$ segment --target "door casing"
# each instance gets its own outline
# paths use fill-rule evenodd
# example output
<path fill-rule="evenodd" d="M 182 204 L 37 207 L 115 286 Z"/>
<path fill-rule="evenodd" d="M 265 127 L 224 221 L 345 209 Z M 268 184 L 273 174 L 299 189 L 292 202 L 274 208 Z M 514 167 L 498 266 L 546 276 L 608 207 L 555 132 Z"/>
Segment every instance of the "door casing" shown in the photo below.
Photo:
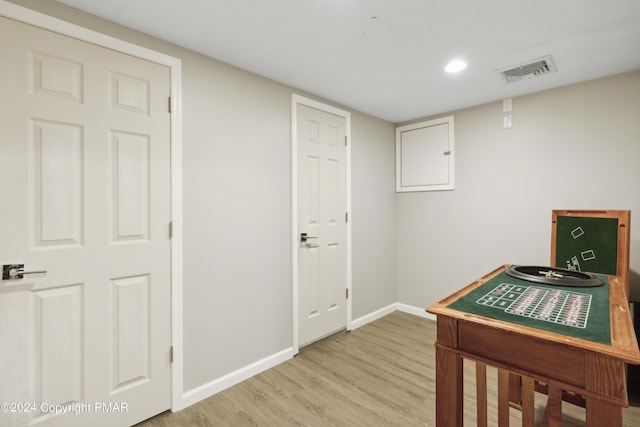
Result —
<path fill-rule="evenodd" d="M 299 350 L 299 309 L 298 250 L 299 246 L 298 225 L 298 170 L 297 163 L 298 159 L 297 138 L 297 111 L 298 105 L 304 105 L 345 118 L 347 143 L 346 152 L 346 208 L 348 215 L 348 220 L 346 224 L 346 264 L 347 272 L 346 285 L 349 297 L 346 302 L 346 330 L 352 330 L 352 255 L 351 232 L 352 217 L 351 208 L 351 117 L 349 112 L 296 94 L 292 94 L 291 117 L 292 128 L 291 137 L 291 198 L 292 214 L 291 243 L 292 265 L 292 343 L 293 353 L 297 354 Z"/>

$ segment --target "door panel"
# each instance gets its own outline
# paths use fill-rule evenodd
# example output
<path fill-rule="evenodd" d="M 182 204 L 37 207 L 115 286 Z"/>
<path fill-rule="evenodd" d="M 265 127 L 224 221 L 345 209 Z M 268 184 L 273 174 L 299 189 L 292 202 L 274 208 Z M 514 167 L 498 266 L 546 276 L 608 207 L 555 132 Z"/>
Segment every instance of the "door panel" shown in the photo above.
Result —
<path fill-rule="evenodd" d="M 111 187 L 115 190 L 111 201 L 113 218 L 114 242 L 121 241 L 144 240 L 149 238 L 149 184 L 148 180 L 150 155 L 149 144 L 149 135 L 129 134 L 115 130 L 111 135 L 111 142 L 112 178 Z"/>
<path fill-rule="evenodd" d="M 144 382 L 150 378 L 149 354 L 150 355 L 148 330 L 149 306 L 150 299 L 149 292 L 149 275 L 116 279 L 110 282 L 110 297 L 112 333 L 112 347 L 111 370 L 112 374 L 111 383 L 112 392 L 140 381 Z"/>
<path fill-rule="evenodd" d="M 34 185 L 33 190 L 34 210 L 33 214 L 34 246 L 56 246 L 82 243 L 83 218 L 82 211 L 82 154 L 83 150 L 82 127 L 74 124 L 53 122 L 36 119 L 31 119 L 31 133 L 33 173 L 31 177 Z"/>
<path fill-rule="evenodd" d="M 346 150 L 345 146 L 346 118 L 299 104 L 297 110 L 298 164 L 298 219 L 299 233 L 306 233 L 309 239 L 301 242 L 298 255 L 299 321 L 299 344 L 304 345 L 346 327 L 346 289 L 347 285 L 346 252 Z"/>
<path fill-rule="evenodd" d="M 0 205 L 0 261 L 4 264 L 25 264 L 25 270 L 46 270 L 17 279 L 0 281 L 0 366 L 9 374 L 0 381 L 0 401 L 34 405 L 27 410 L 0 413 L 0 425 L 83 426 L 129 426 L 170 408 L 170 243 L 168 233 L 170 217 L 170 119 L 167 104 L 170 88 L 169 68 L 157 64 L 0 17 L 0 51 L 4 54 L 0 77 L 0 92 L 12 101 L 0 103 L 0 180 L 3 184 L 3 199 Z"/>
<path fill-rule="evenodd" d="M 41 392 L 34 401 L 40 409 L 41 403 L 52 402 L 59 402 L 82 401 L 82 377 L 84 373 L 82 352 L 84 347 L 83 326 L 84 303 L 83 298 L 83 286 L 79 284 L 47 289 L 30 293 L 31 304 L 33 308 L 31 316 L 34 322 L 32 334 L 33 344 L 40 347 L 37 351 L 33 351 L 34 383 Z"/>

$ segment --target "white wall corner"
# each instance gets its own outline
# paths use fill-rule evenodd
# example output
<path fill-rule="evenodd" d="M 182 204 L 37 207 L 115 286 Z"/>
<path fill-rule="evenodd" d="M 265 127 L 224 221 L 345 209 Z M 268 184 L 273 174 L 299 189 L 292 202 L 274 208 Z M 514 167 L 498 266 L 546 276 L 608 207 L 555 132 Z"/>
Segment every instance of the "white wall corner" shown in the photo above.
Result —
<path fill-rule="evenodd" d="M 384 307 L 366 315 L 352 321 L 350 325 L 350 330 L 354 330 L 358 328 L 385 316 L 397 310 L 397 303 L 393 303 L 388 306 Z"/>
<path fill-rule="evenodd" d="M 397 303 L 397 310 L 403 312 L 421 317 L 435 321 L 436 320 L 436 316 L 426 312 L 425 308 L 421 308 L 408 305 L 400 303 Z"/>

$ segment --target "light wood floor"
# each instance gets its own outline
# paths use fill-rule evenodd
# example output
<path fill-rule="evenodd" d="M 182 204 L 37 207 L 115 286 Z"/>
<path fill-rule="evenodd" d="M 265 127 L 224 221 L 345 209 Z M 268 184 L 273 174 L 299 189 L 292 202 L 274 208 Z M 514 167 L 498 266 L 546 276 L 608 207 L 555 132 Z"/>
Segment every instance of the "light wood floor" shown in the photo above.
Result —
<path fill-rule="evenodd" d="M 353 331 L 339 333 L 302 349 L 296 357 L 237 385 L 176 413 L 163 413 L 139 425 L 139 427 L 300 426 L 433 426 L 435 422 L 435 400 L 434 361 L 435 322 L 423 318 L 400 312 L 396 312 Z M 475 404 L 474 363 L 465 361 L 465 426 L 475 426 Z M 489 425 L 497 425 L 496 382 L 496 371 L 489 368 L 488 375 Z M 568 404 L 563 404 L 564 426 L 584 426 L 584 410 Z M 623 413 L 625 426 L 640 426 L 640 406 L 630 406 Z M 536 421 L 542 418 L 545 401 L 544 396 L 536 395 Z M 521 426 L 519 410 L 511 409 L 511 426 Z"/>

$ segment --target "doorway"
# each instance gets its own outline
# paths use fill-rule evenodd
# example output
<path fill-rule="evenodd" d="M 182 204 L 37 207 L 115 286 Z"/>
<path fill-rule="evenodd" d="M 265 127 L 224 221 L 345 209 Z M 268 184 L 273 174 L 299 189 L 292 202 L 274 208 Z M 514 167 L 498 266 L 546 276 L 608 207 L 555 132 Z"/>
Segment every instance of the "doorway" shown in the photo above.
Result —
<path fill-rule="evenodd" d="M 3 206 L 3 229 L 2 260 L 11 279 L 1 281 L 3 324 L 13 326 L 2 338 L 11 341 L 11 348 L 2 343 L 4 367 L 11 366 L 14 382 L 1 389 L 3 399 L 37 404 L 30 416 L 44 425 L 86 425 L 87 421 L 112 425 L 129 425 L 171 407 L 171 332 L 172 266 L 177 266 L 171 252 L 170 226 L 174 210 L 171 189 L 175 180 L 170 174 L 178 127 L 168 111 L 179 73 L 170 60 L 164 65 L 96 46 L 105 42 L 102 35 L 70 25 L 55 23 L 57 31 L 100 40 L 88 43 L 43 29 L 54 26 L 48 17 L 9 5 L 0 9 L 0 14 L 34 24 L 37 28 L 3 17 L 1 31 L 7 35 L 2 51 L 16 55 L 4 80 L 13 103 L 3 113 L 3 153 L 13 160 L 3 171 L 3 180 L 15 183 L 7 196 L 16 202 Z M 67 418 L 48 409 L 63 407 L 96 413 L 98 402 L 109 409 L 108 421 L 83 417 Z M 141 52 L 143 57 L 154 57 L 145 49 L 128 47 L 130 53 Z M 102 93 L 105 98 L 94 98 L 95 93 Z"/>
<path fill-rule="evenodd" d="M 351 309 L 351 277 L 350 166 L 350 113 L 309 99 L 294 95 L 292 99 L 292 158 L 293 240 L 294 350 L 343 329 L 350 329 Z"/>

